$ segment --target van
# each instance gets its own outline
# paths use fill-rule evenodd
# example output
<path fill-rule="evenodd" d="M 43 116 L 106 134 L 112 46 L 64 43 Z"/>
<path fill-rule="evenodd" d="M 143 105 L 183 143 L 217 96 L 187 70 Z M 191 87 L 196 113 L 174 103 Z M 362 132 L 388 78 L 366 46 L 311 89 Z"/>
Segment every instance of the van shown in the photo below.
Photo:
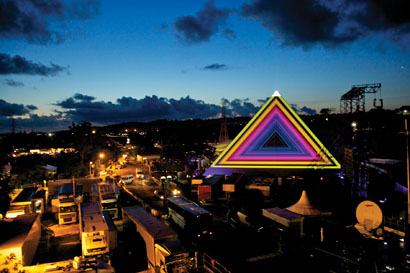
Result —
<path fill-rule="evenodd" d="M 137 168 L 136 171 L 136 179 L 144 179 L 144 174 L 142 170 Z"/>
<path fill-rule="evenodd" d="M 129 184 L 132 184 L 134 180 L 134 176 L 132 175 L 127 175 L 129 176 L 125 176 L 121 177 L 120 182 L 121 184 L 125 185 Z"/>

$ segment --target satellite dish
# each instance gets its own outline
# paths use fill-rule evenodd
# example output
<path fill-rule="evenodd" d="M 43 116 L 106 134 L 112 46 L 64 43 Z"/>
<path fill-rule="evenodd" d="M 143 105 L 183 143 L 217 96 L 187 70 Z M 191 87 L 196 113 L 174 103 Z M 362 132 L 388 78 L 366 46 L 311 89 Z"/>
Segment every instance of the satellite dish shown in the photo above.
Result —
<path fill-rule="evenodd" d="M 364 226 L 365 229 L 369 231 L 378 228 L 382 222 L 383 216 L 383 214 L 379 206 L 375 203 L 371 201 L 367 200 L 365 200 L 358 205 L 356 209 L 356 217 L 360 225 Z"/>

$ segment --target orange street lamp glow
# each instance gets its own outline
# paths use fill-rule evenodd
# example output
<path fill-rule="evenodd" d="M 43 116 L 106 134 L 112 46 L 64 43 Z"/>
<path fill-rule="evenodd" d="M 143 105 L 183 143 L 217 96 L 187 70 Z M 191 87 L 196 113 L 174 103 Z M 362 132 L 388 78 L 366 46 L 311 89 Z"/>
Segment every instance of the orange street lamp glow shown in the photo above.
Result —
<path fill-rule="evenodd" d="M 102 153 L 100 153 L 99 156 L 100 158 L 104 158 L 104 154 Z"/>

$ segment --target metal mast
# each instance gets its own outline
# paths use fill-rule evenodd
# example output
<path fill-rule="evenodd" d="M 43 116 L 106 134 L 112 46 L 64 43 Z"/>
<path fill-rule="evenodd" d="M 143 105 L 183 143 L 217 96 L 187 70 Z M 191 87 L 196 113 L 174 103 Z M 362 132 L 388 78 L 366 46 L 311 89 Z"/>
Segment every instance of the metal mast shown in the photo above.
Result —
<path fill-rule="evenodd" d="M 227 131 L 226 113 L 226 103 L 225 98 L 222 98 L 221 100 L 222 108 L 221 106 L 221 111 L 222 119 L 220 132 L 219 137 L 219 143 L 229 140 L 228 129 Z"/>

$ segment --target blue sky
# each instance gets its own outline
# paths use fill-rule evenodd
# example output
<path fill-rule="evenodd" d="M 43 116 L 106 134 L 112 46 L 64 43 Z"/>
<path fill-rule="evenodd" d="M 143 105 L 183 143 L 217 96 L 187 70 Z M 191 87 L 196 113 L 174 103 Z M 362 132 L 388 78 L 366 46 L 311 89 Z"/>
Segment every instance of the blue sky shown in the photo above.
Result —
<path fill-rule="evenodd" d="M 334 108 L 339 111 L 340 97 L 355 84 L 382 83 L 382 96 L 385 108 L 393 109 L 410 103 L 410 16 L 404 12 L 410 5 L 404 0 L 393 1 L 396 6 L 380 5 L 371 0 L 316 1 L 312 0 L 286 1 L 251 0 L 237 1 L 73 1 L 53 0 L 21 1 L 0 0 L 1 4 L 9 14 L 0 29 L 0 132 L 11 131 L 11 117 L 16 120 L 17 130 L 51 131 L 67 128 L 68 123 L 88 120 L 97 125 L 128 121 L 146 121 L 158 119 L 214 118 L 218 116 L 222 97 L 226 99 L 230 115 L 252 115 L 266 98 L 278 89 L 287 102 L 308 113 L 318 112 L 322 108 Z M 16 69 L 16 55 L 27 65 Z M 368 95 L 366 101 L 369 110 L 375 95 Z M 21 18 L 29 22 L 22 27 Z"/>

